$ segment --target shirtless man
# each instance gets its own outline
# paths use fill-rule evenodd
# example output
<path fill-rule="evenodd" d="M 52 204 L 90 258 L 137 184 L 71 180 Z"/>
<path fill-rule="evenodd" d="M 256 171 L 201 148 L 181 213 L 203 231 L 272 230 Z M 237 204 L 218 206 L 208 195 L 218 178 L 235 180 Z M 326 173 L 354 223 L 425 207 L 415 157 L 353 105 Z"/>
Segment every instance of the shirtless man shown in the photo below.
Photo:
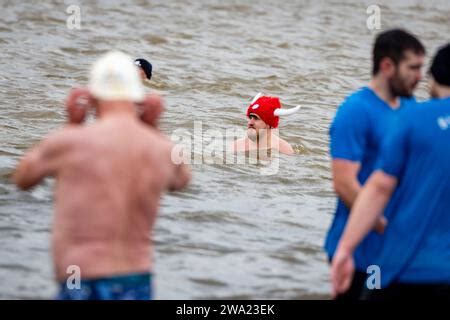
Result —
<path fill-rule="evenodd" d="M 52 244 L 55 272 L 60 285 L 59 299 L 151 299 L 152 242 L 150 235 L 157 213 L 161 195 L 166 190 L 179 190 L 190 181 L 190 171 L 184 164 L 176 165 L 171 160 L 172 143 L 162 133 L 139 119 L 134 102 L 146 101 L 138 71 L 130 58 L 120 52 L 112 52 L 100 59 L 92 69 L 89 86 L 91 96 L 87 97 L 96 111 L 97 119 L 93 125 L 76 124 L 82 117 L 70 114 L 70 124 L 49 135 L 23 157 L 14 174 L 14 181 L 21 189 L 26 190 L 34 186 L 47 176 L 56 177 L 55 194 L 55 213 L 52 234 Z M 77 266 L 81 274 L 81 287 L 75 289 L 68 285 L 68 270 Z M 69 112 L 77 108 L 69 105 Z"/>
<path fill-rule="evenodd" d="M 294 151 L 290 144 L 278 136 L 277 131 L 279 120 L 279 116 L 292 114 L 300 108 L 299 106 L 289 110 L 283 110 L 278 97 L 264 96 L 258 94 L 253 100 L 247 110 L 248 123 L 247 121 L 247 137 L 238 139 L 233 143 L 232 148 L 233 152 L 257 150 L 266 150 L 264 151 L 274 150 L 284 154 L 293 155 Z"/>

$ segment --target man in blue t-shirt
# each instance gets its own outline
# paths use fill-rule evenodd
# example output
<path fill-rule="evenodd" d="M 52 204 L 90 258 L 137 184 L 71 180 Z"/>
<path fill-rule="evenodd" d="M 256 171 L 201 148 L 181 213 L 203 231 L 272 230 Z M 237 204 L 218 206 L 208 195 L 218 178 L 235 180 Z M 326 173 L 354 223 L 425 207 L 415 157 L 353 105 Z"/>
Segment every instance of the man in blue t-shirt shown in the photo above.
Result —
<path fill-rule="evenodd" d="M 439 50 L 433 61 L 430 71 L 430 92 L 433 99 L 399 111 L 389 135 L 385 140 L 377 164 L 377 170 L 369 179 L 352 208 L 349 222 L 340 242 L 332 263 L 332 277 L 333 287 L 336 293 L 345 292 L 349 286 L 354 268 L 353 254 L 358 245 L 370 231 L 378 218 L 384 214 L 389 221 L 382 239 L 379 253 L 367 262 L 380 267 L 380 290 L 365 290 L 364 297 L 370 299 L 422 298 L 429 299 L 450 299 L 450 107 L 450 43 Z"/>
<path fill-rule="evenodd" d="M 333 185 L 338 197 L 337 209 L 326 239 L 325 248 L 330 261 L 332 259 L 348 218 L 349 212 L 362 186 L 374 169 L 376 159 L 382 142 L 388 130 L 391 117 L 394 111 L 411 102 L 413 91 L 421 78 L 421 69 L 424 59 L 425 49 L 418 39 L 405 31 L 397 29 L 380 33 L 376 39 L 373 50 L 373 63 L 372 78 L 369 85 L 360 89 L 348 97 L 338 109 L 330 129 L 330 147 L 332 162 Z M 366 278 L 367 259 L 375 251 L 380 238 L 379 234 L 372 232 L 355 252 L 356 267 L 357 271 L 351 286 L 347 292 L 335 298 L 339 299 L 355 299 L 359 297 Z M 380 218 L 375 228 L 380 234 L 384 231 L 385 220 Z"/>

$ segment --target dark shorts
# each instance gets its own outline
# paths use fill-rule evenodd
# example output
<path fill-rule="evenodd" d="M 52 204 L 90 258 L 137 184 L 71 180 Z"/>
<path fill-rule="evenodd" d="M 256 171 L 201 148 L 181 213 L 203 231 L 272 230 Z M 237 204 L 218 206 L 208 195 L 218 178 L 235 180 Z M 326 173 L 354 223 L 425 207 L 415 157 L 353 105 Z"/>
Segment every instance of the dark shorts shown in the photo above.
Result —
<path fill-rule="evenodd" d="M 102 278 L 81 280 L 79 288 L 71 288 L 66 282 L 60 283 L 60 290 L 58 295 L 55 299 L 60 300 L 152 300 L 151 280 L 152 276 L 150 273 L 143 273 L 141 274 L 131 274 Z"/>
<path fill-rule="evenodd" d="M 366 300 L 386 301 L 391 300 L 443 300 L 450 301 L 450 284 L 421 284 L 399 283 L 394 283 L 383 289 L 376 289 L 372 290 L 366 289 L 363 291 L 362 298 Z"/>

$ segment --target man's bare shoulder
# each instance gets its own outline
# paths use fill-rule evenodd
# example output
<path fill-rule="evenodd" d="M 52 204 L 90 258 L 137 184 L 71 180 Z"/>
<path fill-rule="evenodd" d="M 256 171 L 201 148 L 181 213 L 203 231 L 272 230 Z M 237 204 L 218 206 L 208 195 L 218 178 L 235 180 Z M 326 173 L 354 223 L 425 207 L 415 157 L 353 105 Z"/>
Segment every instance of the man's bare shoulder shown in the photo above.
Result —
<path fill-rule="evenodd" d="M 142 136 L 143 142 L 152 158 L 153 158 L 155 154 L 160 154 L 165 157 L 171 157 L 175 144 L 165 133 L 161 131 L 157 128 L 150 127 L 145 124 L 140 128 L 144 128 Z"/>
<path fill-rule="evenodd" d="M 159 129 L 151 127 L 147 126 L 149 125 L 144 125 L 145 128 L 146 126 L 146 133 L 152 140 L 156 140 L 165 146 L 172 147 L 174 144 L 170 138 L 163 132 Z"/>
<path fill-rule="evenodd" d="M 294 153 L 294 151 L 290 143 L 285 140 L 281 138 L 279 138 L 279 152 L 290 155 L 293 155 Z"/>
<path fill-rule="evenodd" d="M 49 133 L 43 138 L 43 142 L 48 146 L 59 147 L 66 147 L 70 146 L 78 141 L 83 141 L 82 131 L 83 131 L 79 125 L 71 124 L 63 127 L 64 128 L 57 129 Z"/>

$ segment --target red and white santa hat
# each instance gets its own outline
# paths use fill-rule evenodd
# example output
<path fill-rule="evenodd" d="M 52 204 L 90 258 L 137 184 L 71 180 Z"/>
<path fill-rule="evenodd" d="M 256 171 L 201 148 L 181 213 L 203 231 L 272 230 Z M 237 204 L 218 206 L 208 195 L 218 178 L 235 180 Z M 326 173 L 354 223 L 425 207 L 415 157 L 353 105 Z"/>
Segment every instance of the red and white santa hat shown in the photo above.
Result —
<path fill-rule="evenodd" d="M 255 114 L 268 125 L 272 128 L 277 128 L 279 121 L 279 116 L 283 116 L 292 114 L 296 112 L 300 109 L 300 105 L 290 109 L 283 109 L 280 102 L 279 97 L 265 96 L 259 93 L 254 97 L 247 110 L 247 118 L 251 114 Z"/>

